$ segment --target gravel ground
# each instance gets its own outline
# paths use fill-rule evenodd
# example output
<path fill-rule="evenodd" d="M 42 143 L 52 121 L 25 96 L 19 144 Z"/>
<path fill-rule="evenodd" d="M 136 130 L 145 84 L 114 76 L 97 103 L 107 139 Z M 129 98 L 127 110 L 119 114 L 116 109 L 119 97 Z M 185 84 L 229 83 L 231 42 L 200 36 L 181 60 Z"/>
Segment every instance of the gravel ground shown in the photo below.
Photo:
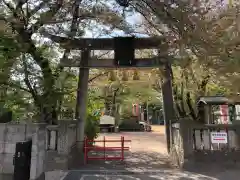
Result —
<path fill-rule="evenodd" d="M 153 125 L 151 126 L 152 128 L 152 132 L 164 135 L 165 133 L 165 126 L 159 125 Z"/>

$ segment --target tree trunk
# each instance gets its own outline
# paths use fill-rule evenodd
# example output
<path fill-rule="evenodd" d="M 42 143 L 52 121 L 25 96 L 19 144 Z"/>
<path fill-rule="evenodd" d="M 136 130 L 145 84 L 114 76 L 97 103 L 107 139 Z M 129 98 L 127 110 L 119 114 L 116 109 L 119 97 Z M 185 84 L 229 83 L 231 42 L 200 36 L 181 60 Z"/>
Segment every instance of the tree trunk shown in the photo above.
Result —
<path fill-rule="evenodd" d="M 190 115 L 193 120 L 197 120 L 197 118 L 194 108 L 192 104 L 192 100 L 191 97 L 190 92 L 187 92 L 186 97 L 187 104 L 190 112 Z"/>
<path fill-rule="evenodd" d="M 182 110 L 180 105 L 179 104 L 179 100 L 178 89 L 176 85 L 173 85 L 173 93 L 174 101 L 175 109 L 180 117 L 184 117 L 185 115 L 185 114 Z"/>

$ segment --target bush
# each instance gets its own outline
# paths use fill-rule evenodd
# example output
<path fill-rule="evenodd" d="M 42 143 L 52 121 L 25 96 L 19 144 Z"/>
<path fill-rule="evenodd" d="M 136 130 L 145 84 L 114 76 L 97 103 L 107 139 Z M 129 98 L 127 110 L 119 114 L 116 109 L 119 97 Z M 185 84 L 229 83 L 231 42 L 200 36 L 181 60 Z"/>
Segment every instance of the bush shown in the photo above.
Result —
<path fill-rule="evenodd" d="M 2 112 L 0 112 L 0 123 L 7 123 L 12 121 L 13 119 L 13 114 L 11 110 L 5 111 L 2 110 Z"/>
<path fill-rule="evenodd" d="M 93 140 L 98 137 L 99 131 L 100 133 L 99 122 L 99 117 L 97 116 L 91 115 L 93 114 L 88 114 L 85 125 L 85 135 L 88 139 Z"/>
<path fill-rule="evenodd" d="M 96 111 L 102 109 L 104 106 L 103 102 L 96 100 L 91 99 L 91 97 L 90 96 L 88 100 L 87 117 L 85 125 L 85 135 L 88 139 L 93 140 L 98 137 L 99 131 L 100 133 L 99 122 L 101 114 L 100 113 L 96 113 Z"/>

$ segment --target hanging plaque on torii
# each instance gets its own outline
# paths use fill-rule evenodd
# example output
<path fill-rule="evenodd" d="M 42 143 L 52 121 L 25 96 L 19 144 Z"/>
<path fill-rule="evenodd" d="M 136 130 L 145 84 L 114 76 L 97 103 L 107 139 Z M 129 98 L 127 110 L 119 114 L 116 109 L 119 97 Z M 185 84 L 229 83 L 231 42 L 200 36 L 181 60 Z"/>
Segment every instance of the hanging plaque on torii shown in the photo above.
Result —
<path fill-rule="evenodd" d="M 134 37 L 118 37 L 114 38 L 114 65 L 119 66 L 136 66 L 135 52 L 134 43 Z"/>

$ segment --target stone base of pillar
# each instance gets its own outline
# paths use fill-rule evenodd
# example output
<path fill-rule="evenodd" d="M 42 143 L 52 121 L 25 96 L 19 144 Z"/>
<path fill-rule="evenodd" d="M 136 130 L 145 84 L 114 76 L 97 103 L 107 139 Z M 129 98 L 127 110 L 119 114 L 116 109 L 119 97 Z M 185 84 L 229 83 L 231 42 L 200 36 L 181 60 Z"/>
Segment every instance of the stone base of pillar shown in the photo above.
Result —
<path fill-rule="evenodd" d="M 0 172 L 0 179 L 3 180 L 13 180 L 13 174 L 1 174 Z"/>
<path fill-rule="evenodd" d="M 13 180 L 13 174 L 0 174 L 0 180 Z M 43 172 L 38 178 L 34 179 L 29 179 L 32 180 L 45 180 L 45 173 Z"/>
<path fill-rule="evenodd" d="M 29 179 L 32 180 L 45 180 L 45 173 L 43 172 L 38 178 L 34 179 Z"/>
<path fill-rule="evenodd" d="M 84 128 L 85 124 L 84 121 L 78 121 L 77 126 L 77 146 L 79 150 L 82 149 L 83 151 L 84 139 Z"/>
<path fill-rule="evenodd" d="M 84 152 L 84 143 L 80 141 L 78 142 L 77 143 L 77 148 L 80 152 Z"/>

